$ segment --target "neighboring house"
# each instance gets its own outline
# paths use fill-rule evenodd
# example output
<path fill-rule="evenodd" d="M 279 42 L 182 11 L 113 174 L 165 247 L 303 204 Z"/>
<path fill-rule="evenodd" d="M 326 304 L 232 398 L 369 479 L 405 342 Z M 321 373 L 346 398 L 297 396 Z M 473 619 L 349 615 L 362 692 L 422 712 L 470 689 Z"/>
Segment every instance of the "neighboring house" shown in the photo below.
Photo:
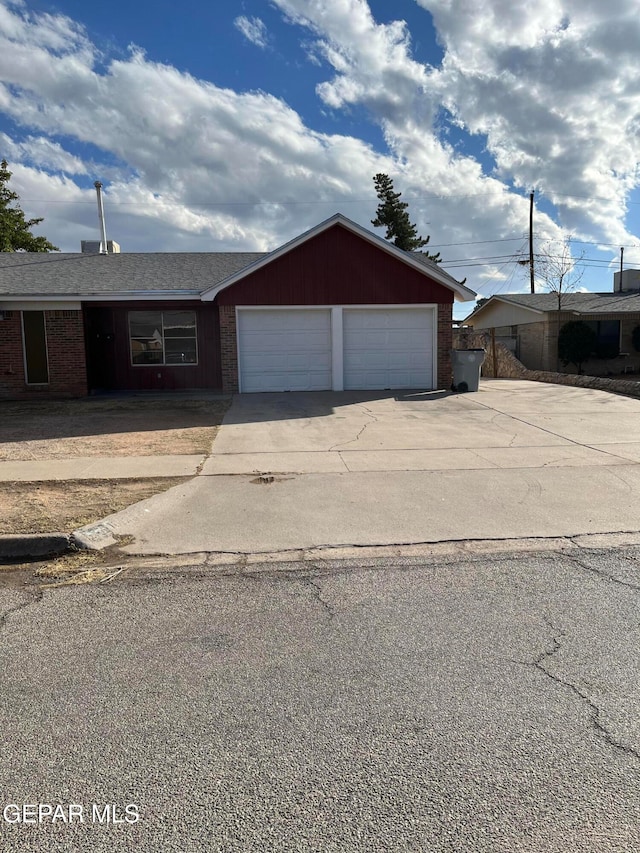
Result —
<path fill-rule="evenodd" d="M 451 382 L 451 328 L 453 299 L 472 300 L 476 295 L 423 256 L 404 252 L 338 214 L 271 253 L 156 253 L 0 254 L 0 398 L 22 398 L 85 394 L 102 390 L 218 389 L 224 392 L 414 388 L 449 389 Z"/>
<path fill-rule="evenodd" d="M 632 341 L 633 330 L 640 325 L 640 292 L 636 290 L 602 293 L 562 293 L 559 313 L 557 293 L 547 293 L 494 295 L 462 322 L 477 331 L 493 331 L 497 340 L 508 345 L 525 367 L 534 370 L 554 371 L 565 368 L 557 363 L 557 346 L 558 330 L 569 321 L 582 320 L 592 327 L 597 337 L 597 346 L 593 356 L 583 366 L 583 372 L 592 375 L 607 375 L 640 370 L 640 353 L 634 349 Z"/>

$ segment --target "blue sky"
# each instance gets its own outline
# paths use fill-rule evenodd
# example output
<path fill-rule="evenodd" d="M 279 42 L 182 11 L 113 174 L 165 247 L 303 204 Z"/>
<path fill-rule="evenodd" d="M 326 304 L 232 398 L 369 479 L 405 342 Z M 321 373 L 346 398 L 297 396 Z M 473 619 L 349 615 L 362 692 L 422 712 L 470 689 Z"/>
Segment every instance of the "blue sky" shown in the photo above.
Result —
<path fill-rule="evenodd" d="M 516 262 L 527 255 L 529 192 L 535 188 L 535 254 L 560 256 L 567 241 L 582 276 L 575 287 L 608 291 L 624 245 L 626 266 L 640 266 L 639 132 L 640 118 L 637 0 L 545 0 L 525 5 L 506 0 L 218 0 L 213 4 L 194 0 L 93 4 L 78 0 L 0 0 L 0 147 L 14 174 L 12 183 L 28 216 L 45 216 L 41 231 L 64 251 L 78 251 L 80 240 L 98 238 L 94 179 L 104 183 L 108 233 L 127 251 L 270 250 L 338 211 L 369 227 L 377 204 L 371 176 L 380 171 L 391 174 L 421 235 L 429 234 L 448 271 L 482 295 L 529 290 L 528 270 Z M 459 306 L 455 316 L 464 316 L 472 306 Z"/>

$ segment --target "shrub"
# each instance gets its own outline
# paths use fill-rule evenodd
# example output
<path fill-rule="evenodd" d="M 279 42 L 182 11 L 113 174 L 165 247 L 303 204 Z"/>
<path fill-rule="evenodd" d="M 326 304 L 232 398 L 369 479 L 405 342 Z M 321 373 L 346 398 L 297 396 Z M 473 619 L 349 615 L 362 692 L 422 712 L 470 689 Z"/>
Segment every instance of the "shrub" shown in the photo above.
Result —
<path fill-rule="evenodd" d="M 569 364 L 574 364 L 578 373 L 582 374 L 582 364 L 596 348 L 597 336 L 594 330 L 582 320 L 567 322 L 560 330 L 558 338 L 558 355 L 565 368 Z"/>

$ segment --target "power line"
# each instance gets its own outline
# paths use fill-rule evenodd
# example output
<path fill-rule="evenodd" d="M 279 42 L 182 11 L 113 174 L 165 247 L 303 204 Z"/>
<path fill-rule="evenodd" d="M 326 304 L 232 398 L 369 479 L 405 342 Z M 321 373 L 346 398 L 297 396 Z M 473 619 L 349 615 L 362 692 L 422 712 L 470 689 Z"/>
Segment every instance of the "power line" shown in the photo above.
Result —
<path fill-rule="evenodd" d="M 353 199 L 345 198 L 337 200 L 328 199 L 292 200 L 287 201 L 279 200 L 231 201 L 170 201 L 158 198 L 152 202 L 108 200 L 111 206 L 134 206 L 147 207 L 159 203 L 168 206 L 202 207 L 219 206 L 251 206 L 274 205 L 282 206 L 295 205 L 348 204 L 375 204 L 375 197 Z M 419 196 L 405 196 L 404 200 L 408 202 L 419 201 L 446 201 L 450 199 L 458 199 L 493 196 L 516 197 L 525 200 L 529 197 L 508 188 L 497 191 L 484 191 L 476 193 L 446 194 L 439 194 Z M 544 198 L 550 201 L 550 195 L 571 199 L 609 202 L 613 200 L 609 197 L 585 196 L 554 192 L 546 192 L 539 190 L 539 198 Z M 28 199 L 21 196 L 21 200 L 31 203 L 52 204 L 93 204 L 94 201 L 45 199 Z M 640 205 L 640 201 L 628 201 L 624 204 L 631 205 Z"/>
<path fill-rule="evenodd" d="M 606 243 L 599 241 L 591 241 L 577 240 L 573 238 L 568 238 L 567 243 L 575 243 L 581 245 L 592 245 L 610 247 L 620 248 L 620 243 Z M 640 244 L 625 244 L 625 248 L 640 248 Z"/>
<path fill-rule="evenodd" d="M 516 236 L 518 237 L 500 238 L 491 240 L 471 241 L 445 244 L 441 243 L 430 244 L 430 248 L 440 248 L 460 246 L 471 245 L 490 244 L 504 242 L 512 242 L 523 239 L 522 235 Z"/>
<path fill-rule="evenodd" d="M 503 255 L 501 256 L 484 256 L 454 259 L 447 261 L 450 264 L 471 262 L 480 261 L 495 262 L 512 260 L 513 262 L 517 262 L 517 256 L 513 255 L 509 255 L 507 256 Z"/>

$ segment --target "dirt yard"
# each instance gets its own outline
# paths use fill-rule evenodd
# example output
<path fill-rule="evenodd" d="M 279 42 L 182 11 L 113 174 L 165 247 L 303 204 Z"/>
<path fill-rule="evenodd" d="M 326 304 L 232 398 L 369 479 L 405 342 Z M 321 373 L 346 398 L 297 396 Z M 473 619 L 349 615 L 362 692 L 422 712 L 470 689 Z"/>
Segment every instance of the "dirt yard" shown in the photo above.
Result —
<path fill-rule="evenodd" d="M 229 400 L 184 399 L 177 396 L 156 399 L 124 398 L 87 399 L 55 402 L 0 403 L 0 461 L 69 459 L 83 457 L 116 457 L 162 455 L 207 455 L 229 404 Z M 186 478 L 154 478 L 150 479 L 20 482 L 0 482 L 0 534 L 67 532 L 97 520 L 182 482 Z"/>

